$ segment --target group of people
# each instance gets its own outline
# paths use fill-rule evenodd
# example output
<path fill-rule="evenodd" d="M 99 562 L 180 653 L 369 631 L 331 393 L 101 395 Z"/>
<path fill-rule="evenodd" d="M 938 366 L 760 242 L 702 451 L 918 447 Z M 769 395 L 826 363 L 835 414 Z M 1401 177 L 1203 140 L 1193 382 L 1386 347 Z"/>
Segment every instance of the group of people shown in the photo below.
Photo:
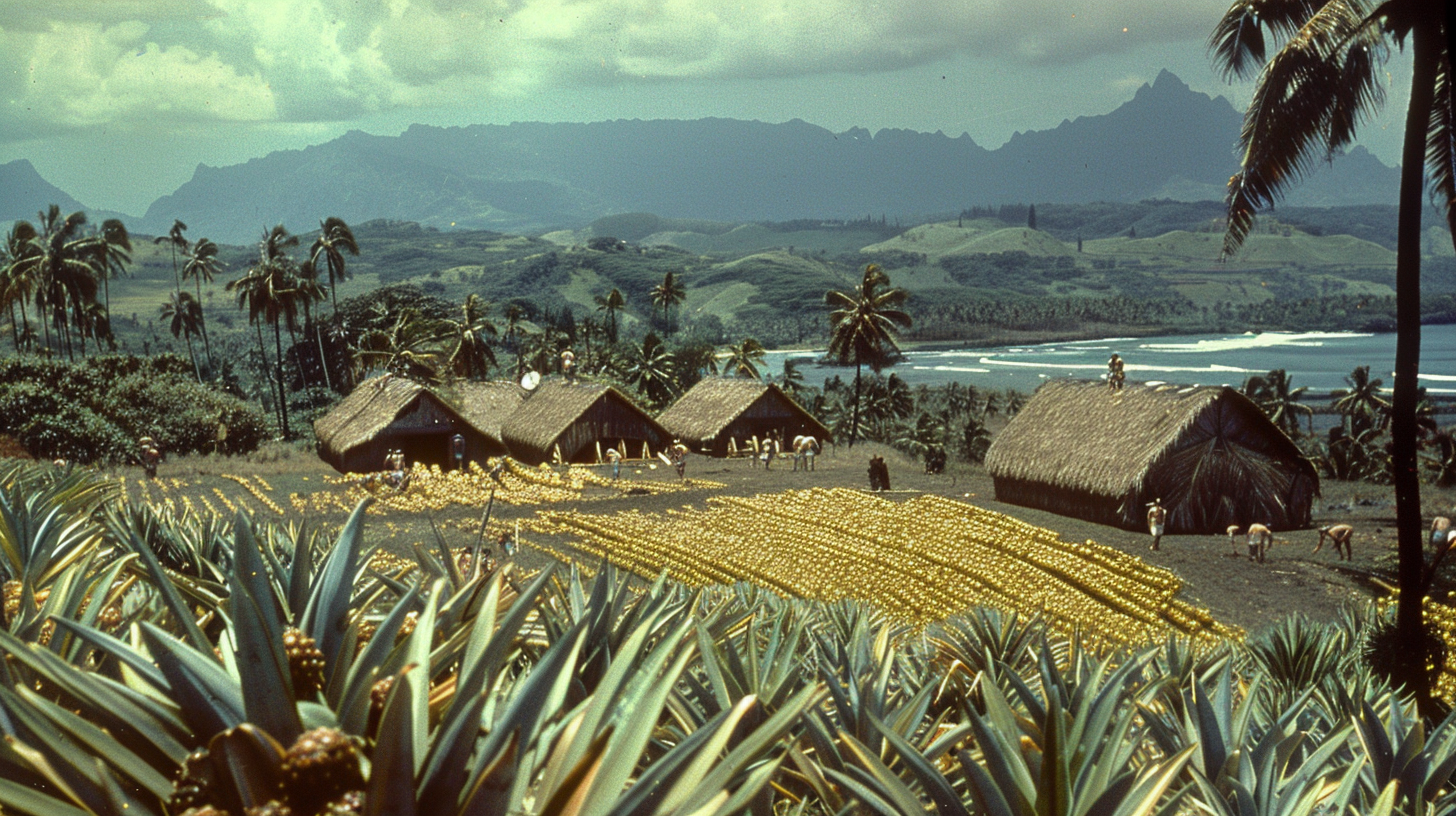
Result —
<path fill-rule="evenodd" d="M 1266 524 L 1252 523 L 1245 529 L 1238 524 L 1228 525 L 1226 532 L 1234 555 L 1238 555 L 1238 539 L 1242 534 L 1249 560 L 1265 563 L 1267 551 L 1274 541 L 1273 531 Z M 1345 560 L 1352 560 L 1352 543 L 1355 530 L 1351 524 L 1341 523 L 1318 527 L 1318 541 L 1312 553 L 1318 554 L 1327 540 L 1333 543 L 1337 556 Z M 1433 549 L 1438 552 L 1456 544 L 1456 534 L 1450 518 L 1438 515 L 1431 523 L 1429 539 Z M 1148 506 L 1147 521 L 1152 541 L 1150 549 L 1157 552 L 1166 526 L 1167 510 L 1156 497 Z M 873 486 L 874 478 L 872 461 L 871 481 Z"/>
<path fill-rule="evenodd" d="M 817 439 L 808 435 L 795 436 L 793 441 L 794 463 L 793 471 L 813 471 L 816 457 L 819 451 L 819 443 Z"/>

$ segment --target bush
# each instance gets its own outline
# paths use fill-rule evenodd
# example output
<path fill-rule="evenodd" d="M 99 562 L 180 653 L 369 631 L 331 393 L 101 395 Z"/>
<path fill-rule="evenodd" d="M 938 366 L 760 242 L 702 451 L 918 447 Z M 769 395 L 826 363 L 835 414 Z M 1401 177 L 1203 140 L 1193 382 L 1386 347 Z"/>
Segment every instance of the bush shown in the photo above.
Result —
<path fill-rule="evenodd" d="M 0 433 L 12 434 L 37 458 L 64 458 L 81 462 L 130 461 L 135 438 L 151 435 L 167 453 L 211 452 L 237 453 L 251 451 L 270 434 L 259 410 L 231 395 L 196 382 L 189 363 L 175 354 L 152 356 L 110 355 L 87 359 L 76 364 L 27 358 L 0 359 Z M 219 424 L 227 426 L 226 439 L 218 440 Z"/>
<path fill-rule="evenodd" d="M 40 459 L 52 459 L 61 458 L 82 463 L 127 461 L 131 443 L 130 438 L 116 426 L 87 408 L 72 404 L 62 404 L 56 412 L 31 416 L 18 431 L 16 437 L 30 453 Z"/>

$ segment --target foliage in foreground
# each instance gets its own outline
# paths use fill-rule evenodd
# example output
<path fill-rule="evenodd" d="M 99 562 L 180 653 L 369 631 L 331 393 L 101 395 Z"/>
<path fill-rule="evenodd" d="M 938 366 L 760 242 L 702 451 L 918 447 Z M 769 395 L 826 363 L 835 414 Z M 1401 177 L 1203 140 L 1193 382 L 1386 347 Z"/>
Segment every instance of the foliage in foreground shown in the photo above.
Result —
<path fill-rule="evenodd" d="M 9 812 L 38 814 L 519 813 L 609 814 L 856 811 L 893 814 L 1438 813 L 1455 807 L 1456 718 L 1427 729 L 1403 701 L 1353 662 L 1371 617 L 1354 614 L 1331 626 L 1290 619 L 1246 644 L 1195 649 L 1181 639 L 1146 648 L 1099 651 L 1047 633 L 1037 622 L 990 610 L 972 611 L 918 632 L 893 623 L 860 604 L 786 601 L 744 585 L 689 591 L 665 580 L 634 587 L 607 565 L 587 582 L 574 567 L 523 578 L 509 567 L 486 573 L 474 553 L 417 545 L 412 565 L 370 557 L 361 505 L 332 542 L 304 530 L 130 508 L 125 510 L 84 474 L 21 466 L 0 473 L 0 564 L 7 579 L 0 660 L 0 803 Z"/>

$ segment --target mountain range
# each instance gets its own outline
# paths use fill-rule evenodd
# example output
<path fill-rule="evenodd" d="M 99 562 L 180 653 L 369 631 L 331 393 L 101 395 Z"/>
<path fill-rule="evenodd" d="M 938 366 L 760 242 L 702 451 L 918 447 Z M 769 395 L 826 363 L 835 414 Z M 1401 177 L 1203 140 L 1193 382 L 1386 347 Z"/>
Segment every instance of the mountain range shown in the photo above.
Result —
<path fill-rule="evenodd" d="M 282 224 L 304 233 L 329 215 L 354 223 L 381 218 L 406 220 L 440 228 L 465 227 L 524 233 L 584 225 L 606 214 L 635 212 L 724 221 L 879 218 L 908 220 L 955 213 L 967 207 L 1010 203 L 1220 199 L 1228 177 L 1236 170 L 1241 114 L 1225 99 L 1196 92 L 1166 70 L 1111 113 L 1065 121 L 1051 130 L 1018 133 L 994 151 L 978 145 L 967 135 L 855 128 L 839 133 L 798 120 L 778 124 L 725 119 L 534 123 L 456 127 L 412 126 L 398 137 L 352 132 L 324 144 L 271 154 L 229 167 L 198 166 L 191 180 L 151 204 L 143 218 L 125 218 L 133 232 L 164 235 L 176 218 L 189 224 L 189 234 L 234 244 L 255 241 L 265 225 Z M 1359 147 L 1321 167 L 1292 191 L 1287 204 L 1306 206 L 1395 203 L 1398 172 Z M 0 166 L 0 220 L 34 217 L 35 210 L 55 201 L 65 209 L 84 208 L 21 160 Z"/>

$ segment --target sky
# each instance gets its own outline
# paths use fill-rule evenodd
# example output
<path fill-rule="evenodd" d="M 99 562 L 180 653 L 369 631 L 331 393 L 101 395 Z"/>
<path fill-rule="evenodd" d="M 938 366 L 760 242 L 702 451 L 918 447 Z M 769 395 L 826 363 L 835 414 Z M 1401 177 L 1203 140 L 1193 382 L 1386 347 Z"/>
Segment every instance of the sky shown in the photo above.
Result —
<path fill-rule="evenodd" d="M 1253 84 L 1223 80 L 1208 58 L 1207 37 L 1229 0 L 425 0 L 8 0 L 0 5 L 0 162 L 29 158 L 41 175 L 88 206 L 140 215 L 152 201 L 188 181 L 199 163 L 218 167 L 327 141 L 353 129 L 393 136 L 413 123 L 449 125 L 719 117 L 777 122 L 799 119 L 834 130 L 898 128 L 970 136 L 985 148 L 997 148 L 1016 132 L 1054 128 L 1065 119 L 1109 113 L 1166 68 L 1198 91 L 1245 106 Z M 1396 165 L 1409 65 L 1398 53 L 1389 64 L 1390 88 L 1384 114 L 1362 127 L 1360 142 L 1388 164 Z"/>

